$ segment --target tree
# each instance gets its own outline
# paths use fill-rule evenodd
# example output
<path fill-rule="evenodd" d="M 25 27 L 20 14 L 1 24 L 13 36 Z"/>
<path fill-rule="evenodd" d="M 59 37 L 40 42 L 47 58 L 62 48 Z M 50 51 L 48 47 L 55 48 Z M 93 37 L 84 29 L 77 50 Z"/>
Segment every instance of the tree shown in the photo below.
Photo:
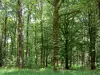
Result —
<path fill-rule="evenodd" d="M 51 67 L 55 68 L 53 69 L 55 70 L 63 67 L 66 69 L 73 69 L 73 67 L 77 68 L 81 68 L 87 67 L 93 69 L 95 69 L 96 64 L 99 64 L 100 58 L 99 60 L 100 54 L 99 46 L 100 42 L 99 26 L 100 8 L 100 1 L 98 0 L 97 1 L 93 0 L 92 1 L 86 0 L 33 0 L 16 0 L 18 1 L 12 0 L 0 0 L 0 43 L 0 62 L 1 66 L 3 65 L 6 67 L 15 67 L 16 65 L 20 68 L 24 67 L 29 68 Z M 98 5 L 98 10 L 97 8 Z"/>
<path fill-rule="evenodd" d="M 95 24 L 92 22 L 95 22 L 95 19 L 94 21 L 92 17 L 96 18 L 95 17 L 93 14 L 96 14 L 92 12 L 94 11 L 91 9 L 92 4 L 90 2 L 90 8 L 88 12 L 88 20 L 89 32 L 89 36 L 90 40 L 89 44 L 90 58 L 91 69 L 93 70 L 97 67 L 95 67 L 96 55 L 95 47 L 96 43 L 96 34 L 97 36 L 96 32 L 97 34 L 97 29 Z"/>
<path fill-rule="evenodd" d="M 57 63 L 58 57 L 57 59 L 59 48 L 58 40 L 59 32 L 59 8 L 60 8 L 63 1 L 63 0 L 62 1 L 58 0 L 54 0 L 53 3 L 54 8 L 53 15 L 53 62 L 54 70 L 56 68 L 57 64 Z"/>
<path fill-rule="evenodd" d="M 18 67 L 21 68 L 22 68 L 22 44 L 23 46 L 22 41 L 23 43 L 22 38 L 23 40 L 22 35 L 22 11 L 21 4 L 21 0 L 18 0 L 18 61 L 17 59 L 18 63 Z"/>

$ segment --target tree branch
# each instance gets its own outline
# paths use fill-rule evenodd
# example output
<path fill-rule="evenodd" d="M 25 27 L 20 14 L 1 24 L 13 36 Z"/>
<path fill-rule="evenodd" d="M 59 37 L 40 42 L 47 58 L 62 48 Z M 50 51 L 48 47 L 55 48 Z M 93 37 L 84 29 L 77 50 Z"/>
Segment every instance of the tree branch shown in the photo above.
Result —
<path fill-rule="evenodd" d="M 74 10 L 76 11 L 72 11 L 68 13 L 63 14 L 62 13 L 59 17 L 72 14 L 75 13 L 80 13 L 82 11 L 78 10 Z"/>

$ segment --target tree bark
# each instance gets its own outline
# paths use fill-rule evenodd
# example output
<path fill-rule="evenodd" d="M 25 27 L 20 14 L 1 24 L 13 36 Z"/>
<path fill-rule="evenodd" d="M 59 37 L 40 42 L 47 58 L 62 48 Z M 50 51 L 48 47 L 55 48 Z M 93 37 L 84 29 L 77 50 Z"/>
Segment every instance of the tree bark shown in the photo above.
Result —
<path fill-rule="evenodd" d="M 18 67 L 21 68 L 22 68 L 22 41 L 23 43 L 22 38 L 22 11 L 21 4 L 21 0 L 18 0 Z"/>
<path fill-rule="evenodd" d="M 98 0 L 98 4 L 99 14 L 99 19 L 100 17 L 100 0 Z"/>
<path fill-rule="evenodd" d="M 59 49 L 58 42 L 59 28 L 59 8 L 57 7 L 59 2 L 59 0 L 54 0 L 54 5 L 53 18 L 53 65 L 54 69 L 56 69 L 57 63 L 57 57 Z"/>
<path fill-rule="evenodd" d="M 42 20 L 43 10 L 43 1 L 41 0 L 41 9 L 40 18 L 41 22 L 40 20 L 41 30 L 41 67 L 43 67 L 43 50 L 44 52 L 43 45 L 43 24 Z"/>
<path fill-rule="evenodd" d="M 34 41 L 35 49 L 35 62 L 36 66 L 38 64 L 37 60 L 38 62 L 38 57 L 37 44 L 37 25 L 35 24 L 35 43 Z M 35 13 L 37 16 L 36 11 L 36 5 L 34 5 L 35 11 Z M 36 16 L 35 17 L 35 21 L 36 23 Z"/>
<path fill-rule="evenodd" d="M 68 60 L 69 60 L 68 57 L 68 39 L 66 39 L 65 44 L 65 69 L 69 69 Z"/>
<path fill-rule="evenodd" d="M 90 51 L 91 61 L 91 69 L 94 70 L 96 68 L 95 63 L 95 57 L 96 59 L 95 52 L 95 48 L 96 36 L 96 28 L 95 27 L 91 27 L 90 30 L 90 49 L 89 47 Z"/>
<path fill-rule="evenodd" d="M 92 25 L 91 20 L 91 15 L 92 17 L 91 12 L 92 14 L 91 9 L 89 13 L 88 14 L 89 23 L 88 21 L 89 30 L 89 34 L 90 42 L 89 43 L 90 47 L 89 45 L 90 58 L 91 70 L 94 70 L 96 68 L 95 63 L 95 59 L 96 57 L 95 52 L 96 54 L 95 50 L 96 36 L 96 26 L 94 25 Z"/>
<path fill-rule="evenodd" d="M 1 68 L 3 64 L 3 60 L 2 51 L 2 37 L 0 37 L 0 66 Z"/>
<path fill-rule="evenodd" d="M 29 27 L 28 27 L 30 23 L 30 19 L 31 11 L 29 9 L 30 9 L 29 6 L 29 4 L 27 8 L 28 8 L 27 22 L 27 26 L 26 31 L 27 29 L 26 36 L 26 40 L 27 38 L 26 43 L 26 66 L 28 66 L 28 45 L 29 33 Z"/>
<path fill-rule="evenodd" d="M 6 44 L 7 36 L 6 38 L 7 31 L 6 27 L 7 23 L 7 17 L 8 19 L 7 14 L 7 9 L 6 11 L 5 15 L 6 14 L 4 22 L 4 59 L 6 56 Z"/>
<path fill-rule="evenodd" d="M 64 20 L 64 24 L 65 22 L 64 27 L 65 30 L 64 31 L 65 43 L 65 69 L 69 69 L 69 62 L 68 64 L 69 58 L 69 54 L 68 56 L 69 52 L 68 49 L 69 51 L 69 44 L 68 46 L 69 40 L 68 41 L 69 36 L 68 25 L 69 25 L 68 21 L 69 20 L 65 18 L 67 18 L 65 15 Z M 66 21 L 67 21 L 67 22 L 66 23 Z"/>

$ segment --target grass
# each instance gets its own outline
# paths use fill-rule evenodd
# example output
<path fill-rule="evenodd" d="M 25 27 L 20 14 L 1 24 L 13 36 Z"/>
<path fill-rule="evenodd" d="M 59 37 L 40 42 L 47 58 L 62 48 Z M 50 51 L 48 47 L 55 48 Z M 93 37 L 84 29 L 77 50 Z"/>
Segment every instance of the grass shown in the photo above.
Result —
<path fill-rule="evenodd" d="M 98 70 L 90 71 L 92 70 L 72 70 L 62 71 L 58 71 L 54 72 L 53 70 L 49 69 L 41 69 L 39 70 L 27 69 L 18 70 L 20 69 L 15 69 L 11 68 L 13 69 L 0 69 L 0 75 L 100 75 L 100 71 Z"/>

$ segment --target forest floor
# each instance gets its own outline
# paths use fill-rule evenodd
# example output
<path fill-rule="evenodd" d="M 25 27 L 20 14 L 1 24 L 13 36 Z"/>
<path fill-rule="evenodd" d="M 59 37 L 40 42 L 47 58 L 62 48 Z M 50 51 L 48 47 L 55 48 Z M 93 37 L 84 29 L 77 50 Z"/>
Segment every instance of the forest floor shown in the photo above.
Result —
<path fill-rule="evenodd" d="M 14 68 L 10 69 L 0 69 L 0 75 L 100 75 L 100 70 L 92 70 L 94 71 L 88 70 L 72 70 L 62 71 L 58 71 L 54 72 L 53 70 L 49 69 L 42 69 L 38 70 L 28 69 L 19 69 L 21 70 L 17 69 L 12 69 Z"/>

